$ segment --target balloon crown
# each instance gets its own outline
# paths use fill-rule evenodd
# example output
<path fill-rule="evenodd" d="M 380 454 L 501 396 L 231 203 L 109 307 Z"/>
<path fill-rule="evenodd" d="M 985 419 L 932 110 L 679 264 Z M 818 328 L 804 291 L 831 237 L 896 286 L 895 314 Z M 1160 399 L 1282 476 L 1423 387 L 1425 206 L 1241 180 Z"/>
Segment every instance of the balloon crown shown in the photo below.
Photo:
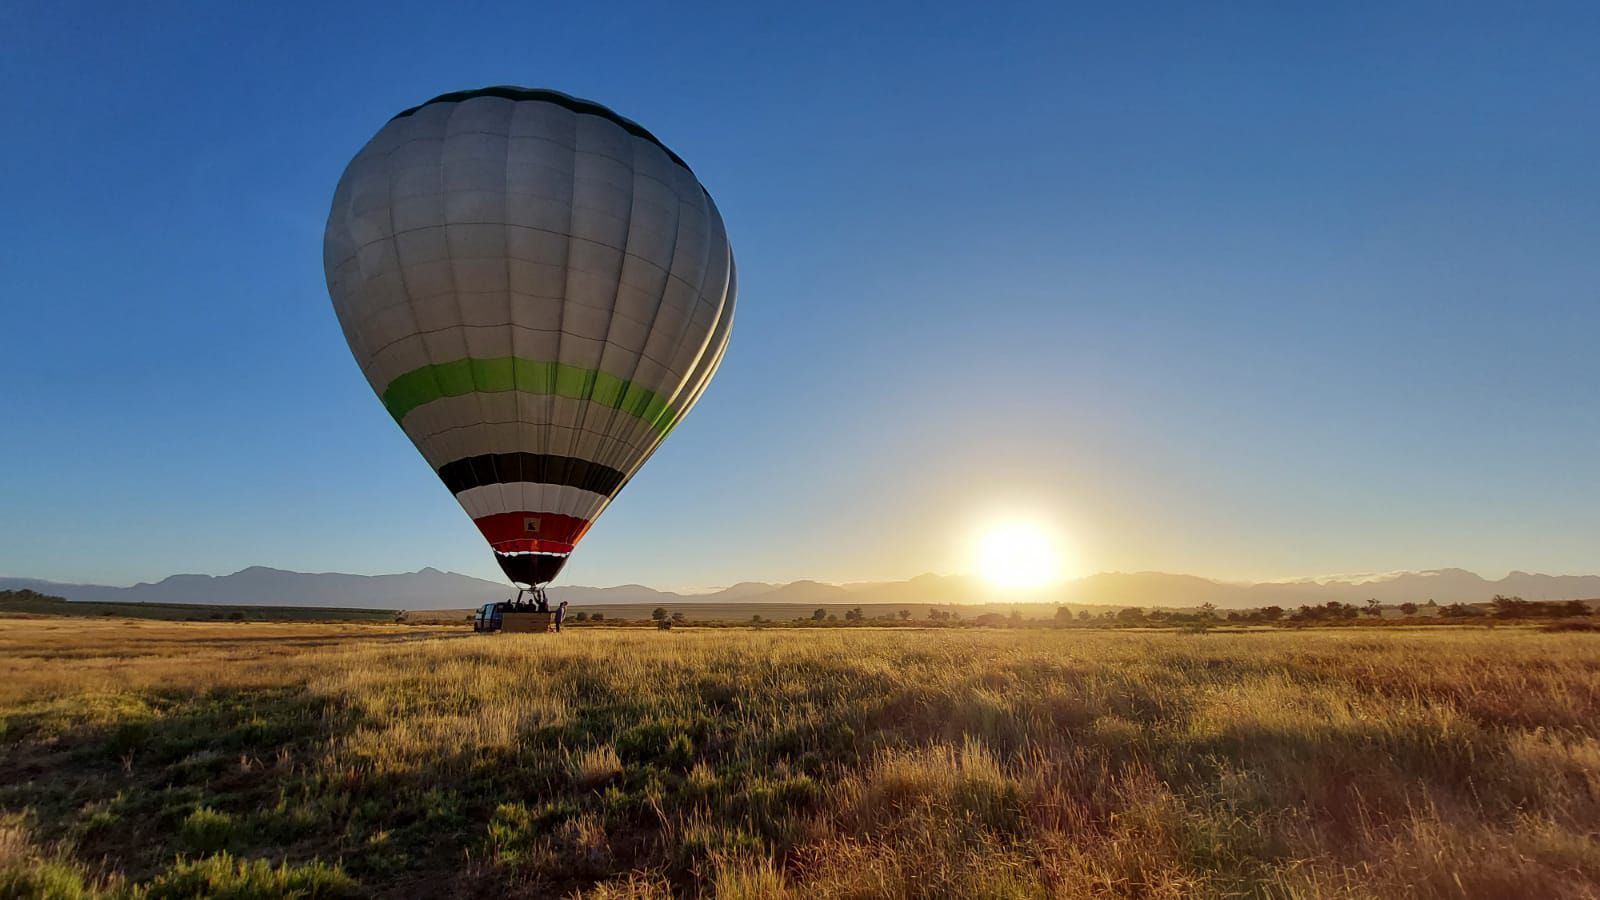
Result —
<path fill-rule="evenodd" d="M 646 128 L 599 103 L 576 97 L 556 90 L 506 85 L 500 85 L 442 94 L 398 113 L 391 120 L 407 117 L 428 106 L 441 103 L 455 103 L 481 97 L 494 97 L 516 101 L 541 101 L 563 107 L 577 113 L 597 116 L 609 120 L 630 133 L 654 144 L 665 152 L 675 163 L 689 170 L 687 163 Z"/>

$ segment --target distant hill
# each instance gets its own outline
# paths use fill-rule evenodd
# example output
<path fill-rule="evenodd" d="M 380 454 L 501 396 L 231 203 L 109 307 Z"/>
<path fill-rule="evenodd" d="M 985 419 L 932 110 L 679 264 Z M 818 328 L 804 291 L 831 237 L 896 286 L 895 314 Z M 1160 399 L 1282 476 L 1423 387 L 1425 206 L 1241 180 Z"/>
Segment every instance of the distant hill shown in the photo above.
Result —
<path fill-rule="evenodd" d="M 369 576 L 335 573 L 302 573 L 257 566 L 224 576 L 184 574 L 171 576 L 155 583 L 142 583 L 127 587 L 67 584 L 32 579 L 0 578 L 0 589 L 28 589 L 81 602 L 216 604 L 247 606 L 355 607 L 387 609 L 416 609 L 472 606 L 511 595 L 506 585 L 429 568 L 410 573 Z"/>
<path fill-rule="evenodd" d="M 924 575 L 902 581 L 841 585 L 805 580 L 782 584 L 746 582 L 711 592 L 676 593 L 634 584 L 610 587 L 559 586 L 551 590 L 551 597 L 578 605 L 767 604 L 808 605 L 959 604 L 1008 601 L 1117 607 L 1188 607 L 1210 602 L 1220 608 L 1317 605 L 1333 600 L 1361 604 L 1374 597 L 1384 604 L 1482 602 L 1498 594 L 1537 600 L 1600 599 L 1600 576 L 1545 575 L 1516 572 L 1494 581 L 1457 568 L 1426 571 L 1243 584 L 1168 573 L 1098 573 L 1046 590 L 1017 594 L 1000 593 L 973 576 Z M 429 568 L 410 573 L 370 576 L 335 573 L 304 573 L 253 566 L 227 576 L 179 575 L 127 587 L 69 584 L 22 578 L 0 578 L 0 590 L 32 590 L 76 601 L 402 609 L 465 608 L 508 597 L 514 590 L 504 584 Z"/>
<path fill-rule="evenodd" d="M 637 584 L 612 587 L 559 586 L 549 589 L 549 596 L 556 602 L 565 600 L 575 605 L 610 604 L 655 604 L 680 599 L 682 595 L 671 592 L 661 591 Z M 516 592 L 513 588 L 501 587 L 501 595 L 510 596 Z"/>
<path fill-rule="evenodd" d="M 1285 606 L 1329 601 L 1363 602 L 1372 597 L 1386 604 L 1408 602 L 1424 603 L 1431 599 L 1438 603 L 1483 602 L 1496 595 L 1517 596 L 1534 601 L 1600 598 L 1600 575 L 1546 575 L 1514 571 L 1501 579 L 1489 580 L 1469 571 L 1455 568 L 1396 573 L 1375 576 L 1346 576 L 1338 578 L 1257 584 L 1248 588 L 1244 606 L 1259 606 L 1269 603 Z"/>
<path fill-rule="evenodd" d="M 771 592 L 781 585 L 761 582 L 742 582 L 726 588 L 717 589 L 702 596 L 731 601 L 741 600 Z"/>
<path fill-rule="evenodd" d="M 744 602 L 820 605 L 849 602 L 859 602 L 860 598 L 837 585 L 807 580 L 803 580 L 776 587 L 772 590 L 763 593 L 747 595 L 739 599 Z"/>

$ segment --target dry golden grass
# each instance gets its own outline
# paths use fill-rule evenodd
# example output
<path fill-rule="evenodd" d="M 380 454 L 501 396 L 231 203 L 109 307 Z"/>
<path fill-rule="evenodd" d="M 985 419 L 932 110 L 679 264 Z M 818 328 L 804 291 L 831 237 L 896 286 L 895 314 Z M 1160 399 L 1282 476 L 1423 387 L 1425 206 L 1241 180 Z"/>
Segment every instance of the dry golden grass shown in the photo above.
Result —
<path fill-rule="evenodd" d="M 1237 634 L 871 629 L 808 631 L 570 629 L 564 636 L 474 635 L 400 627 L 0 620 L 0 816 L 0 896 L 66 876 L 89 892 L 130 893 L 199 876 L 175 862 L 225 852 L 272 862 L 254 896 L 302 883 L 391 895 L 826 897 L 1600 897 L 1600 637 L 1512 630 L 1279 631 Z M 231 860 L 205 877 L 235 877 Z M 317 859 L 344 870 L 307 869 Z"/>

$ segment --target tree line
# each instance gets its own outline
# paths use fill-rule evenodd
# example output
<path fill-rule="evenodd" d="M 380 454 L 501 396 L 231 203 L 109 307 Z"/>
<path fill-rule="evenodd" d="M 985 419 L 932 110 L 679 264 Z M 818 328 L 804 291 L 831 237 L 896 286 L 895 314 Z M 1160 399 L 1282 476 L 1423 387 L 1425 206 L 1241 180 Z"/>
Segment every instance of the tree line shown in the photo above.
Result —
<path fill-rule="evenodd" d="M 1426 623 L 1456 623 L 1473 620 L 1512 622 L 1546 620 L 1588 620 L 1595 612 L 1587 601 L 1535 601 L 1497 595 L 1487 604 L 1456 603 L 1441 605 L 1432 600 L 1386 605 L 1373 598 L 1363 605 L 1336 601 L 1288 609 L 1275 605 L 1254 609 L 1221 611 L 1212 603 L 1184 609 L 1130 607 L 1095 611 L 1058 607 L 1050 618 L 1025 617 L 1019 608 L 1006 612 L 979 612 L 947 607 L 928 608 L 921 617 L 905 608 L 868 615 L 860 606 L 845 609 L 818 607 L 811 614 L 778 620 L 753 613 L 747 624 L 759 626 L 809 627 L 845 627 L 864 624 L 955 627 L 1086 627 L 1090 628 L 1243 625 L 1275 625 L 1290 626 L 1375 623 L 1379 621 Z M 657 606 L 651 613 L 651 620 L 663 630 L 690 623 L 685 614 Z M 697 625 L 730 625 L 734 622 L 721 620 Z"/>

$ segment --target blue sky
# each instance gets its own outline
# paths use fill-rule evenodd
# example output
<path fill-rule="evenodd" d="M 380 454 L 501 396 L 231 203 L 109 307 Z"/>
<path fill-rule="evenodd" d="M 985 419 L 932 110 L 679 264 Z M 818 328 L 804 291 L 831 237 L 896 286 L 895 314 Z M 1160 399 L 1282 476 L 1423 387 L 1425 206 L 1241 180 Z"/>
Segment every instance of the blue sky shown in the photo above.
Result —
<path fill-rule="evenodd" d="M 1245 579 L 1457 565 L 1480 570 L 1600 571 L 1600 117 L 1600 9 L 1591 4 L 1061 5 L 947 5 L 283 4 L 252 10 L 225 5 L 7 4 L 0 14 L 5 215 L 0 216 L 0 424 L 0 574 L 112 583 L 252 566 L 375 573 L 433 566 L 498 578 L 479 534 L 371 394 L 340 336 L 323 284 L 320 243 L 331 191 L 345 163 L 391 114 L 444 91 L 504 83 L 551 87 L 603 102 L 652 129 L 693 166 L 722 208 L 740 264 L 740 306 L 729 355 L 702 403 L 593 529 L 562 577 L 566 583 L 708 586 L 746 579 L 877 580 L 964 569 L 975 528 L 999 516 L 1055 522 L 1081 570 L 1155 569 Z"/>

